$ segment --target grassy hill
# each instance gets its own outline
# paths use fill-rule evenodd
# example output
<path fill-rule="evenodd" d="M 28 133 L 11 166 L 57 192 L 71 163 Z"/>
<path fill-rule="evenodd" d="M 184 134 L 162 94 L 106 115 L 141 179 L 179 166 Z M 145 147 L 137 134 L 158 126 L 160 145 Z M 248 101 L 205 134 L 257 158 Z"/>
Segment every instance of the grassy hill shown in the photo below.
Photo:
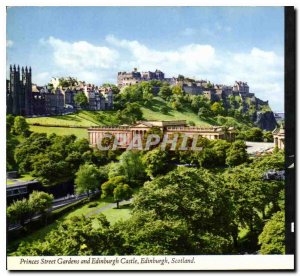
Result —
<path fill-rule="evenodd" d="M 43 117 L 27 118 L 26 120 L 30 125 L 30 130 L 39 133 L 43 132 L 48 134 L 55 133 L 58 135 L 64 135 L 73 134 L 80 138 L 87 138 L 87 133 L 86 128 L 93 126 L 102 126 L 117 125 L 115 115 L 117 111 L 82 111 L 84 110 L 71 114 L 59 116 Z M 216 118 L 211 118 L 205 119 L 201 118 L 191 110 L 187 108 L 179 111 L 168 106 L 166 101 L 159 97 L 155 97 L 149 105 L 141 107 L 144 120 L 186 120 L 188 124 L 192 123 L 198 126 L 202 126 L 204 127 L 212 125 L 221 125 L 220 121 Z M 222 121 L 226 121 L 229 124 L 235 126 L 241 125 L 242 124 L 235 119 L 230 117 L 224 117 Z M 162 113 L 162 108 L 165 108 L 166 112 Z"/>

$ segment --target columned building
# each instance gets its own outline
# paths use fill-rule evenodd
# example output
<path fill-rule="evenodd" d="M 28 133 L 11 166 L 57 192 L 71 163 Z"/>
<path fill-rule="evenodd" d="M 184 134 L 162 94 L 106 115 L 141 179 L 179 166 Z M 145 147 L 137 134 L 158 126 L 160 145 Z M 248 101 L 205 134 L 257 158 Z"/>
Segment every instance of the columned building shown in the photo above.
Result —
<path fill-rule="evenodd" d="M 135 135 L 140 135 L 142 140 L 148 132 L 154 128 L 161 130 L 161 134 L 166 134 L 170 136 L 177 134 L 185 135 L 191 138 L 197 135 L 211 140 L 219 139 L 223 139 L 229 141 L 234 141 L 235 137 L 235 132 L 233 128 L 226 129 L 222 127 L 192 127 L 187 125 L 185 120 L 175 120 L 173 121 L 142 121 L 138 122 L 134 125 L 123 125 L 116 127 L 92 127 L 88 129 L 88 138 L 91 146 L 97 147 L 98 143 L 108 136 L 108 134 L 113 136 L 120 142 L 123 138 L 124 144 L 120 147 L 126 148 L 130 143 Z"/>
<path fill-rule="evenodd" d="M 284 149 L 285 135 L 285 130 L 283 126 L 282 124 L 280 128 L 276 128 L 273 132 L 274 143 L 274 147 L 278 147 L 278 148 L 283 150 Z"/>

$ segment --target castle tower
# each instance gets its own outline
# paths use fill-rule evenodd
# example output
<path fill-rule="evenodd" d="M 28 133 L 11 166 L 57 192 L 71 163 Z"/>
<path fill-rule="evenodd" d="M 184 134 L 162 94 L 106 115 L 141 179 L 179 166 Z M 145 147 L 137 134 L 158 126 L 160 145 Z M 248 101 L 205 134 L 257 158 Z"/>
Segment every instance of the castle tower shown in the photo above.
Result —
<path fill-rule="evenodd" d="M 19 96 L 21 91 L 20 82 L 20 73 L 21 72 L 17 71 L 15 64 L 13 67 L 10 67 L 10 83 L 9 85 L 10 89 L 10 93 L 12 100 L 12 106 L 11 110 L 13 115 L 20 115 L 20 100 Z"/>
<path fill-rule="evenodd" d="M 33 114 L 32 95 L 32 84 L 31 67 L 29 67 L 29 71 L 26 65 L 25 70 L 22 67 L 22 84 L 24 96 L 23 98 L 24 100 L 24 115 L 31 115 Z"/>

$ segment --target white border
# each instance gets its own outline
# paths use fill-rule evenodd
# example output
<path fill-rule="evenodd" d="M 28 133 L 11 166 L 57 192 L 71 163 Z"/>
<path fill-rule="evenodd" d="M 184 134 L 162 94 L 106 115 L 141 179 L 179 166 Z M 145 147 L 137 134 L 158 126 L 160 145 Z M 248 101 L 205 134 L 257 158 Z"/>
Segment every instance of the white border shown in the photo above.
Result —
<path fill-rule="evenodd" d="M 192 0 L 122 0 L 111 0 L 106 2 L 91 0 L 79 0 L 75 1 L 65 0 L 31 0 L 27 1 L 13 0 L 5 0 L 0 2 L 0 25 L 1 35 L 0 39 L 1 43 L 1 52 L 2 60 L 6 61 L 6 6 L 295 6 L 297 10 L 299 6 L 298 2 L 294 0 L 249 0 L 245 1 L 229 0 L 226 1 L 222 0 L 203 0 L 200 2 Z M 209 256 L 210 259 L 220 258 L 220 263 L 222 258 L 227 260 L 226 267 L 230 259 L 230 264 L 235 264 L 237 260 L 240 262 L 245 262 L 249 265 L 248 260 L 254 256 Z M 6 246 L 6 233 L 0 237 L 0 244 L 2 248 L 0 262 L 1 271 L 4 271 L 6 266 L 6 254 L 5 250 Z M 1 81 L 0 84 L 0 90 L 3 94 L 6 93 L 6 73 L 5 62 L 4 62 L 0 68 Z M 0 121 L 1 133 L 5 133 L 5 119 L 6 107 L 5 102 L 3 99 L 0 103 L 1 120 Z M 287 258 L 285 265 L 291 265 L 291 256 L 272 256 L 273 260 L 272 261 L 273 266 L 279 263 L 284 265 L 283 259 Z M 5 155 L 6 157 L 5 150 L 0 157 L 2 172 L 0 175 L 0 179 L 4 188 L 5 178 L 5 162 L 6 164 Z M 3 233 L 5 233 L 4 227 L 6 220 L 5 212 L 2 211 L 0 216 Z M 5 210 L 6 194 L 5 189 L 1 194 L 2 210 Z M 2 149 L 6 149 L 6 139 L 5 135 L 1 135 L 0 138 Z M 8 269 L 10 265 L 14 261 L 15 257 L 8 257 Z M 250 269 L 256 269 L 256 264 L 251 262 Z M 256 256 L 261 260 L 266 260 L 265 256 Z M 300 117 L 297 115 L 298 127 L 299 128 Z M 298 107 L 299 106 L 300 98 L 298 95 L 297 100 Z M 297 79 L 299 79 L 299 70 L 297 70 Z M 297 15 L 297 22 L 299 22 L 299 12 Z M 297 28 L 297 38 L 299 35 L 299 29 Z M 297 211 L 297 221 L 299 221 L 299 216 Z M 297 62 L 299 58 L 299 53 L 297 56 Z M 299 155 L 300 151 L 297 151 L 297 156 Z M 297 233 L 297 223 L 295 228 Z M 297 196 L 298 194 L 300 189 L 298 189 Z M 297 245 L 299 245 L 299 238 L 298 241 Z M 198 256 L 202 258 L 205 256 Z"/>

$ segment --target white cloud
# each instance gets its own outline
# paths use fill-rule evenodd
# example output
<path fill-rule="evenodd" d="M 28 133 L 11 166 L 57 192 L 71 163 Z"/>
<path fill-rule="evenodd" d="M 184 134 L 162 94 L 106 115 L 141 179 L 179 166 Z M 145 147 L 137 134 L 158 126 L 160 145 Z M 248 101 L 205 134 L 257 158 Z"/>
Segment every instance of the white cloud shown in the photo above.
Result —
<path fill-rule="evenodd" d="M 98 46 L 93 45 L 85 41 L 80 41 L 71 43 L 63 41 L 54 37 L 50 37 L 47 41 L 53 48 L 54 52 L 54 60 L 57 65 L 62 68 L 68 69 L 73 68 L 73 70 L 79 70 L 86 69 L 90 70 L 100 68 L 106 69 L 116 65 L 116 61 L 118 57 L 118 53 L 110 48 Z"/>
<path fill-rule="evenodd" d="M 179 73 L 189 77 L 194 77 L 198 79 L 207 79 L 214 83 L 232 85 L 235 80 L 247 81 L 250 87 L 251 92 L 254 92 L 260 98 L 264 100 L 270 100 L 271 106 L 275 105 L 277 110 L 283 107 L 283 85 L 284 71 L 283 56 L 279 55 L 272 51 L 267 51 L 254 47 L 248 51 L 242 51 L 237 53 L 220 51 L 212 46 L 203 44 L 187 44 L 177 48 L 164 50 L 153 49 L 136 40 L 131 40 L 121 39 L 111 35 L 105 37 L 105 45 L 95 45 L 85 41 L 69 42 L 51 37 L 48 40 L 40 42 L 50 45 L 52 49 L 53 59 L 56 68 L 51 71 L 51 76 L 72 76 L 85 81 L 100 84 L 104 82 L 116 82 L 117 71 L 129 71 L 136 67 L 141 71 L 145 71 L 159 69 L 165 72 L 166 77 L 177 76 Z"/>
<path fill-rule="evenodd" d="M 6 40 L 6 46 L 7 48 L 11 48 L 13 45 L 14 44 L 12 40 Z"/>
<path fill-rule="evenodd" d="M 215 50 L 211 45 L 189 44 L 174 50 L 164 51 L 160 51 L 151 49 L 137 41 L 122 40 L 112 36 L 107 36 L 106 41 L 115 47 L 127 50 L 126 62 L 123 64 L 133 64 L 141 70 L 154 70 L 158 68 L 165 71 L 169 75 L 178 75 L 179 73 L 188 74 L 196 74 L 200 72 L 208 72 L 219 63 L 215 54 Z"/>

